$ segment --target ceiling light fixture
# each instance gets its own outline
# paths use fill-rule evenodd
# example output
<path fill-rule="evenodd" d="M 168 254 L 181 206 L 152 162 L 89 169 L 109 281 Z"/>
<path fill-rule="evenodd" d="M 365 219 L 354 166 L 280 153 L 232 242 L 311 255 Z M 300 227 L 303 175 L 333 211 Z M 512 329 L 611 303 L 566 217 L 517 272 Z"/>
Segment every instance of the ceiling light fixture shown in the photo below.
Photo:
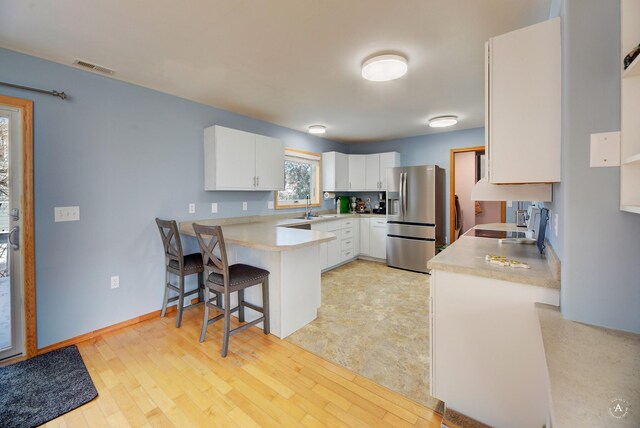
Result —
<path fill-rule="evenodd" d="M 311 134 L 325 134 L 326 132 L 326 127 L 322 125 L 311 125 L 310 127 L 309 125 L 308 132 Z"/>
<path fill-rule="evenodd" d="M 391 81 L 399 78 L 405 75 L 408 69 L 407 59 L 401 55 L 393 54 L 386 54 L 375 56 L 365 61 L 362 65 L 362 77 L 367 80 L 377 82 Z"/>
<path fill-rule="evenodd" d="M 458 123 L 458 116 L 448 115 L 446 116 L 441 116 L 433 118 L 429 120 L 429 126 L 437 128 L 453 126 Z"/>

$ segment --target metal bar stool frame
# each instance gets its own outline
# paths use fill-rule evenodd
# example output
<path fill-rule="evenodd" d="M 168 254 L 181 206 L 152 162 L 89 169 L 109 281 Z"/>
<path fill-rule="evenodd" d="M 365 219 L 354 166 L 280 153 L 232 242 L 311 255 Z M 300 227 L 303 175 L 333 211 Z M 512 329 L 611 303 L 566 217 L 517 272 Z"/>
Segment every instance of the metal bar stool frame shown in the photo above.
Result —
<path fill-rule="evenodd" d="M 164 220 L 157 218 L 155 220 L 161 236 L 164 248 L 165 256 L 165 287 L 161 314 L 161 318 L 165 316 L 168 304 L 178 301 L 177 308 L 176 327 L 179 328 L 181 324 L 185 298 L 198 293 L 199 301 L 203 303 L 203 294 L 202 292 L 204 288 L 203 275 L 204 270 L 200 254 L 196 253 L 185 256 L 183 250 L 177 224 L 175 220 Z M 189 275 L 198 273 L 198 288 L 185 293 L 184 286 L 184 278 Z M 177 287 L 171 283 L 171 274 L 178 276 L 179 280 Z M 170 290 L 176 292 L 177 296 L 169 297 Z"/>
<path fill-rule="evenodd" d="M 202 255 L 205 274 L 204 303 L 204 314 L 200 342 L 205 340 L 206 330 L 209 325 L 224 318 L 224 327 L 223 344 L 221 352 L 222 357 L 226 357 L 228 351 L 229 337 L 262 322 L 264 334 L 269 334 L 270 330 L 269 319 L 269 272 L 263 269 L 243 264 L 236 264 L 229 266 L 223 234 L 221 226 L 207 226 L 192 223 Z M 262 284 L 263 307 L 244 301 L 244 290 L 248 287 Z M 245 306 L 263 314 L 261 317 L 233 329 L 230 328 L 231 313 L 238 312 L 238 318 L 241 323 L 245 322 Z M 232 309 L 230 300 L 231 294 L 238 291 L 238 305 Z M 209 308 L 222 312 L 209 320 Z M 217 297 L 221 294 L 224 300 L 224 308 L 219 304 L 221 300 Z M 214 255 L 217 246 L 220 256 Z M 215 298 L 210 298 L 210 292 L 216 294 Z M 211 237 L 207 242 L 207 235 Z"/>

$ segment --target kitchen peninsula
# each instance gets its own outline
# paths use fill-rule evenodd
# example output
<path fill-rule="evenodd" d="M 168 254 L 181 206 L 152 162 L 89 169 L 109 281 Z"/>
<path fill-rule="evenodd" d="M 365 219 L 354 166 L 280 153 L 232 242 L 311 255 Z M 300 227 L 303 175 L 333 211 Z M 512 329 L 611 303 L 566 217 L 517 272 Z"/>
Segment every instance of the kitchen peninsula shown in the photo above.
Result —
<path fill-rule="evenodd" d="M 254 217 L 250 218 L 197 220 L 195 223 L 206 225 L 221 225 L 226 245 L 229 264 L 244 263 L 269 270 L 270 318 L 271 333 L 280 338 L 285 338 L 317 317 L 317 312 L 321 299 L 321 269 L 319 253 L 319 244 L 337 239 L 333 233 L 280 227 L 283 220 L 274 220 L 267 217 Z M 261 306 L 262 299 L 260 287 L 252 287 L 244 291 L 246 301 Z M 180 222 L 180 232 L 185 235 L 194 236 L 193 221 Z M 250 322 L 261 315 L 247 307 L 246 320 Z M 236 305 L 237 297 L 232 295 L 232 306 Z"/>
<path fill-rule="evenodd" d="M 500 244 L 498 239 L 473 236 L 468 232 L 428 263 L 431 270 L 431 395 L 445 402 L 447 407 L 492 426 L 513 426 L 537 428 L 545 424 L 548 414 L 547 389 L 547 373 L 540 329 L 535 307 L 537 303 L 559 306 L 559 263 L 550 245 L 542 256 L 535 245 Z M 528 264 L 529 269 L 499 266 L 485 261 L 485 255 L 505 256 Z M 516 226 L 507 224 L 477 225 L 476 229 L 507 231 L 517 231 Z"/>

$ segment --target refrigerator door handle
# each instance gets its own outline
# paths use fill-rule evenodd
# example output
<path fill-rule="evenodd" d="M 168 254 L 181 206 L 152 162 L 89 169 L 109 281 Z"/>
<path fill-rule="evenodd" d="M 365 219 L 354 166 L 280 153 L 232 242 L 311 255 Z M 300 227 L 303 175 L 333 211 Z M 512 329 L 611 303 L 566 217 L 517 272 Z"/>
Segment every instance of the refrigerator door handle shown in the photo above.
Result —
<path fill-rule="evenodd" d="M 403 192 L 404 174 L 402 171 L 400 174 L 400 179 L 398 196 L 399 200 L 399 213 L 401 217 L 404 217 L 404 201 Z"/>
<path fill-rule="evenodd" d="M 402 194 L 402 202 L 401 200 L 402 207 L 402 211 L 403 217 L 406 216 L 407 208 L 407 172 L 403 173 L 402 188 L 401 192 Z"/>

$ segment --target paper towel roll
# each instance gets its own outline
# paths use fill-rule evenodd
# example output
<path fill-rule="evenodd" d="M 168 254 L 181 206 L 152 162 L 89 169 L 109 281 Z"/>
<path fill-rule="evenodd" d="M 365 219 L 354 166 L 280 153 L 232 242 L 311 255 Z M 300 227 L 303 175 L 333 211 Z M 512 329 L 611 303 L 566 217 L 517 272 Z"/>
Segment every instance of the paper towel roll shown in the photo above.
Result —
<path fill-rule="evenodd" d="M 335 193 L 329 192 L 324 192 L 324 194 L 323 196 L 325 200 L 334 199 L 335 199 Z"/>

